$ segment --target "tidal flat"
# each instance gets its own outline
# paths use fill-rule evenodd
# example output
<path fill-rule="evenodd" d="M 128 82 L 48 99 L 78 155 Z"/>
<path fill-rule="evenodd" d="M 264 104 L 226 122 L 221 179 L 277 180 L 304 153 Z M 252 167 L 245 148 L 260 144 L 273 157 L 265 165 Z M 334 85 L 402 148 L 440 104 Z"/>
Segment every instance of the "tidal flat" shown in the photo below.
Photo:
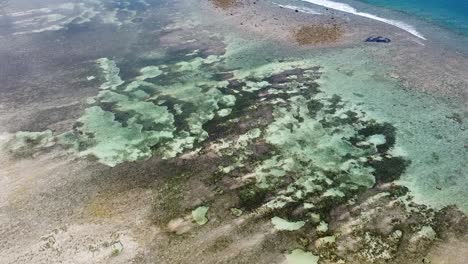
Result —
<path fill-rule="evenodd" d="M 315 1 L 191 0 L 87 0 L 83 1 L 49 0 L 33 4 L 28 0 L 18 0 L 0 8 L 0 262 L 5 263 L 354 263 L 434 263 L 465 264 L 468 260 L 468 202 L 467 133 L 468 59 L 468 39 L 405 15 L 380 9 L 369 9 L 379 20 L 310 3 Z M 385 36 L 391 43 L 366 43 L 369 36 Z"/>

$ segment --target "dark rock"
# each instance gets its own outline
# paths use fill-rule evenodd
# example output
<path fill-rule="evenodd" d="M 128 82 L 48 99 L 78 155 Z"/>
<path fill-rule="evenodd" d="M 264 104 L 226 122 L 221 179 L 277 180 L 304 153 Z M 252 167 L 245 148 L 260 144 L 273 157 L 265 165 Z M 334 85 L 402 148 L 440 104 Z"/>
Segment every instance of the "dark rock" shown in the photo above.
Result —
<path fill-rule="evenodd" d="M 139 23 L 143 22 L 143 18 L 138 17 L 131 20 L 133 23 Z"/>
<path fill-rule="evenodd" d="M 369 42 L 384 43 L 389 43 L 392 41 L 388 38 L 382 37 L 383 36 L 379 36 L 377 37 L 370 37 L 365 40 L 365 42 Z"/>
<path fill-rule="evenodd" d="M 396 128 L 392 125 L 389 123 L 372 123 L 363 128 L 358 131 L 358 134 L 366 138 L 373 135 L 381 134 L 385 136 L 386 141 L 384 144 L 376 146 L 379 153 L 383 153 L 387 151 L 392 147 L 395 145 L 396 139 Z"/>
<path fill-rule="evenodd" d="M 411 162 L 401 157 L 385 157 L 381 160 L 374 160 L 369 162 L 370 166 L 375 169 L 374 174 L 375 178 L 378 183 L 385 183 L 394 181 L 400 178 L 401 175 L 405 172 L 407 167 L 409 166 Z"/>

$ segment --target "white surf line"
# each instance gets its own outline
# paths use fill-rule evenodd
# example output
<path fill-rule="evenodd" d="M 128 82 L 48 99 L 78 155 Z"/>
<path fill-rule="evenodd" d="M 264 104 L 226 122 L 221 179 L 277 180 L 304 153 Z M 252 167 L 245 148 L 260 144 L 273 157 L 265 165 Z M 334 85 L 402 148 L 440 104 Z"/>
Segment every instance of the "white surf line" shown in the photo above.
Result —
<path fill-rule="evenodd" d="M 336 2 L 328 0 L 300 0 L 302 1 L 311 3 L 317 5 L 347 13 L 350 13 L 359 16 L 364 17 L 382 22 L 388 24 L 392 25 L 401 29 L 421 39 L 426 40 L 426 38 L 413 27 L 413 26 L 397 20 L 393 20 L 384 18 L 371 14 L 357 11 L 357 10 L 348 4 Z"/>
<path fill-rule="evenodd" d="M 321 15 L 321 13 L 311 8 L 303 7 L 299 7 L 291 5 L 282 5 L 277 3 L 273 3 L 276 5 L 280 7 L 293 10 L 297 10 L 301 12 L 310 14 Z"/>

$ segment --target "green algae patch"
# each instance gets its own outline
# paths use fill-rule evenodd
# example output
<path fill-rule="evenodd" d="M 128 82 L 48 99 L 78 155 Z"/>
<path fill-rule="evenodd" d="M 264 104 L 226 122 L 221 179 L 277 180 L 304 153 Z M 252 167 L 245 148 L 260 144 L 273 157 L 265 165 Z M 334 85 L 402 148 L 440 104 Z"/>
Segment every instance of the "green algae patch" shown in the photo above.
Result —
<path fill-rule="evenodd" d="M 240 217 L 243 213 L 243 211 L 241 209 L 237 208 L 231 208 L 230 211 L 233 216 Z"/>
<path fill-rule="evenodd" d="M 96 61 L 102 70 L 105 81 L 101 86 L 102 91 L 96 96 L 88 100 L 90 107 L 85 110 L 85 114 L 77 121 L 73 130 L 59 136 L 59 142 L 72 147 L 80 156 L 92 155 L 100 162 L 109 166 L 114 166 L 123 162 L 130 161 L 144 160 L 156 155 L 166 159 L 174 157 L 202 142 L 208 138 L 208 133 L 203 129 L 204 124 L 217 116 L 222 117 L 229 116 L 236 101 L 236 96 L 222 93 L 220 89 L 225 87 L 229 82 L 215 80 L 213 67 L 222 62 L 220 56 L 209 56 L 205 58 L 197 57 L 187 61 L 176 61 L 172 64 L 147 66 L 140 69 L 140 75 L 133 79 L 127 80 L 122 80 L 119 75 L 120 70 L 115 62 L 105 57 Z"/>
<path fill-rule="evenodd" d="M 285 263 L 288 264 L 317 264 L 319 260 L 319 256 L 316 256 L 309 252 L 307 252 L 301 249 L 295 249 L 289 254 L 285 254 L 286 259 Z"/>
<path fill-rule="evenodd" d="M 140 75 L 132 79 L 124 80 L 120 77 L 120 70 L 115 61 L 105 58 L 98 59 L 96 62 L 102 71 L 103 82 L 100 87 L 101 91 L 94 97 L 87 99 L 89 106 L 84 113 L 76 122 L 72 130 L 55 137 L 58 143 L 68 147 L 80 156 L 93 156 L 98 162 L 112 167 L 124 162 L 146 160 L 155 154 L 164 159 L 172 158 L 194 147 L 207 139 L 208 135 L 203 126 L 209 121 L 217 117 L 226 117 L 230 115 L 237 99 L 234 95 L 224 94 L 220 89 L 225 88 L 229 83 L 224 80 L 219 81 L 215 76 L 216 70 L 222 61 L 222 57 L 211 55 L 205 58 L 197 57 L 187 61 L 175 61 L 171 64 L 147 66 L 140 69 Z M 52 139 L 51 131 L 25 135 L 23 131 L 17 134 L 18 143 L 12 146 L 13 150 L 24 148 L 20 145 L 42 145 L 41 140 L 45 140 L 45 133 Z"/>
<path fill-rule="evenodd" d="M 306 222 L 302 221 L 292 222 L 286 220 L 279 217 L 273 217 L 271 220 L 272 224 L 274 225 L 275 229 L 282 231 L 293 231 L 298 230 L 304 226 Z"/>
<path fill-rule="evenodd" d="M 42 132 L 29 132 L 25 131 L 17 132 L 14 137 L 11 141 L 7 143 L 7 147 L 11 153 L 12 153 L 16 156 L 24 156 L 31 155 L 38 151 L 42 148 L 51 146 L 54 144 L 53 139 L 52 130 L 47 130 Z"/>
<path fill-rule="evenodd" d="M 252 210 L 257 208 L 261 206 L 263 203 L 268 192 L 259 188 L 253 184 L 249 184 L 240 189 L 238 194 L 239 198 L 239 205 L 243 208 L 247 210 Z"/>
<path fill-rule="evenodd" d="M 324 233 L 328 231 L 328 224 L 326 222 L 322 221 L 321 221 L 317 227 L 317 229 L 316 227 L 317 232 Z"/>
<path fill-rule="evenodd" d="M 139 120 L 135 118 L 127 122 L 127 126 L 123 126 L 120 122 L 116 121 L 115 113 L 105 111 L 96 105 L 85 110 L 85 114 L 77 122 L 82 125 L 78 127 L 76 133 L 69 133 L 61 135 L 61 142 L 65 144 L 72 144 L 81 156 L 92 155 L 97 158 L 100 162 L 109 166 L 114 166 L 118 164 L 122 161 L 134 161 L 149 158 L 152 154 L 151 147 L 162 140 L 172 138 L 172 130 L 170 129 L 155 132 L 143 130 L 143 125 L 138 123 Z"/>
<path fill-rule="evenodd" d="M 154 78 L 164 73 L 163 72 L 163 71 L 158 68 L 160 67 L 156 66 L 148 66 L 146 67 L 145 67 L 140 70 L 141 76 L 138 76 L 137 79 L 142 81 L 150 78 Z"/>
<path fill-rule="evenodd" d="M 271 108 L 272 121 L 265 125 L 251 129 L 236 140 L 221 140 L 213 145 L 218 152 L 231 161 L 227 166 L 220 166 L 220 173 L 235 175 L 241 171 L 247 171 L 243 178 L 250 182 L 239 189 L 239 207 L 258 212 L 271 212 L 286 217 L 292 214 L 305 220 L 298 222 L 291 222 L 278 217 L 273 218 L 272 223 L 279 229 L 295 231 L 307 223 L 318 225 L 316 230 L 319 234 L 328 232 L 328 226 L 320 216 L 376 184 L 377 173 L 382 173 L 378 164 L 388 159 L 404 159 L 389 152 L 395 145 L 394 128 L 389 124 L 381 123 L 370 117 L 357 105 L 344 100 L 339 96 L 326 94 L 319 90 L 316 81 L 320 79 L 320 68 L 312 66 L 311 61 L 307 66 L 305 61 L 294 63 L 273 63 L 250 70 L 250 74 L 240 71 L 235 72 L 235 76 L 243 76 L 249 81 L 243 82 L 238 81 L 232 88 L 242 94 L 251 94 L 258 99 L 250 101 L 246 108 L 251 109 L 267 105 Z M 258 160 L 253 146 L 258 142 L 264 142 L 272 150 Z M 260 84 L 257 88 L 252 90 L 253 84 Z"/>
<path fill-rule="evenodd" d="M 230 115 L 232 111 L 232 109 L 228 108 L 224 109 L 222 109 L 217 112 L 218 116 L 223 117 Z"/>
<path fill-rule="evenodd" d="M 399 178 L 397 183 L 408 187 L 416 203 L 424 204 L 438 209 L 455 204 L 466 213 L 468 209 L 468 195 L 466 191 L 468 187 L 466 163 L 466 148 L 462 139 L 467 138 L 466 121 L 466 115 L 457 121 L 450 118 L 456 112 L 467 112 L 460 108 L 464 103 L 460 101 L 451 102 L 441 96 L 425 94 L 410 87 L 405 87 L 396 80 L 389 76 L 390 69 L 375 61 L 367 54 L 368 50 L 356 49 L 347 49 L 337 52 L 316 56 L 315 61 L 323 67 L 322 76 L 318 81 L 323 92 L 328 96 L 338 94 L 345 100 L 355 104 L 360 104 L 361 109 L 371 117 L 379 121 L 389 123 L 394 130 L 394 138 L 391 137 L 392 132 L 382 126 L 369 129 L 362 132 L 385 135 L 386 143 L 377 146 L 381 151 L 392 150 L 391 143 L 396 142 L 400 148 L 404 149 L 405 154 L 404 158 L 411 161 Z M 434 153 L 438 158 L 434 160 Z"/>
<path fill-rule="evenodd" d="M 115 242 L 111 245 L 111 256 L 114 257 L 115 257 L 121 254 L 124 249 L 124 248 L 123 244 L 119 241 Z"/>
<path fill-rule="evenodd" d="M 201 206 L 192 211 L 192 217 L 195 222 L 199 225 L 203 225 L 207 223 L 208 221 L 208 217 L 207 219 L 206 215 L 209 209 L 209 207 L 203 206 Z"/>
<path fill-rule="evenodd" d="M 323 201 L 336 199 L 340 201 L 359 188 L 371 188 L 375 183 L 374 170 L 367 163 L 367 158 L 361 159 L 357 157 L 367 157 L 377 154 L 377 150 L 373 148 L 361 148 L 353 145 L 347 138 L 352 138 L 358 131 L 351 125 L 343 125 L 338 127 L 326 127 L 323 123 L 312 117 L 307 105 L 308 100 L 301 96 L 295 96 L 290 99 L 291 106 L 287 107 L 278 107 L 274 113 L 275 121 L 266 128 L 265 135 L 265 141 L 276 147 L 278 154 L 260 164 L 254 172 L 259 186 L 268 189 L 282 184 L 286 175 L 292 173 L 296 175 L 295 180 L 281 193 L 289 197 L 291 202 L 306 202 L 307 198 L 320 194 Z M 357 123 L 358 128 L 363 124 Z M 324 114 L 319 111 L 319 115 Z M 325 118 L 330 118 L 325 114 Z"/>
<path fill-rule="evenodd" d="M 119 77 L 120 70 L 114 61 L 107 58 L 102 58 L 97 60 L 98 65 L 102 69 L 103 75 L 105 82 L 99 87 L 102 89 L 115 89 L 119 86 L 123 84 L 125 82 Z"/>

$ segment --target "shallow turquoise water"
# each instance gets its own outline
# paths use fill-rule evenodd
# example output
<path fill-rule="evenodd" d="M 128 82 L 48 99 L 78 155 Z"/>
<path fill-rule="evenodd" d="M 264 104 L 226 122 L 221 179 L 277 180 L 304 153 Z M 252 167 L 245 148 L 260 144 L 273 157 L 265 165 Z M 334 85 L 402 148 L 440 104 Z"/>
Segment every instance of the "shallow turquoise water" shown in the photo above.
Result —
<path fill-rule="evenodd" d="M 407 14 L 416 16 L 427 21 L 431 22 L 455 32 L 468 36 L 468 0 L 359 0 L 365 3 L 391 9 L 407 13 Z"/>

